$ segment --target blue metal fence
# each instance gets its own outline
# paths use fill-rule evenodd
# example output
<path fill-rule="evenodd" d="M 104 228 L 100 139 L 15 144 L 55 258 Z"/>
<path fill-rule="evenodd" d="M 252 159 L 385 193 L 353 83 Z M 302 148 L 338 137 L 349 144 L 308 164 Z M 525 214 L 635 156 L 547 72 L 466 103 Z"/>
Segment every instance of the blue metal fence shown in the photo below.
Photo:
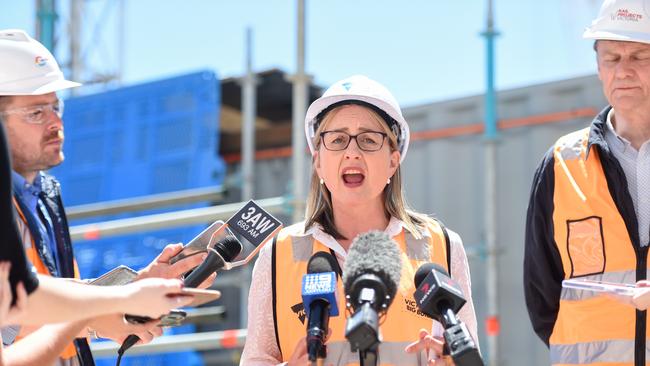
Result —
<path fill-rule="evenodd" d="M 201 187 L 221 185 L 225 172 L 224 161 L 217 155 L 219 140 L 220 87 L 216 74 L 209 70 L 196 73 L 66 100 L 65 120 L 65 163 L 51 171 L 62 183 L 63 199 L 67 206 L 105 201 Z M 188 228 L 164 230 L 120 237 L 75 243 L 75 251 L 82 278 L 96 277 L 120 264 L 139 270 L 156 257 L 167 243 L 186 242 L 203 229 L 200 225 Z M 139 366 L 152 365 L 203 365 L 200 357 L 195 351 L 174 354 L 130 357 L 124 358 L 123 365 Z M 72 223 L 77 224 L 132 216 L 132 213 L 95 218 Z M 195 331 L 192 325 L 169 330 L 174 333 Z M 97 365 L 113 365 L 115 360 L 97 360 Z M 195 204 L 172 208 L 175 210 L 201 206 Z M 139 214 L 161 212 L 165 210 L 150 210 Z"/>

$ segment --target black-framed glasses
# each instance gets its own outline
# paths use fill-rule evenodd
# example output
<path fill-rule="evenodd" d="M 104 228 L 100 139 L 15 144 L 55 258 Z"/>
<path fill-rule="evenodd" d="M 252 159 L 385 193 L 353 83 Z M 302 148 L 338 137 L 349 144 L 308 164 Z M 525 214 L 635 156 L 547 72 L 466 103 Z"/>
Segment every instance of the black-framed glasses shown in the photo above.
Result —
<path fill-rule="evenodd" d="M 387 134 L 382 132 L 370 131 L 364 132 L 354 135 L 348 133 L 343 131 L 325 131 L 320 134 L 322 143 L 327 150 L 334 151 L 339 151 L 347 149 L 352 139 L 356 140 L 358 146 L 362 151 L 371 152 L 380 150 L 382 147 Z"/>

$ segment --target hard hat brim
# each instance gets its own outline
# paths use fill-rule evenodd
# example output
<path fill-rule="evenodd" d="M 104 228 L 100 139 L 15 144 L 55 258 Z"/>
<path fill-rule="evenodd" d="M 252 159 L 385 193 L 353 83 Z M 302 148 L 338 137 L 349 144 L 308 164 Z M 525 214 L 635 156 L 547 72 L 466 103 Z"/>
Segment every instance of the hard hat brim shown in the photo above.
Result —
<path fill-rule="evenodd" d="M 34 93 L 37 94 L 46 94 L 51 92 L 55 92 L 67 89 L 81 86 L 83 84 L 67 80 L 59 80 L 54 82 L 47 84 L 37 89 Z"/>
<path fill-rule="evenodd" d="M 56 80 L 41 86 L 37 88 L 31 88 L 24 90 L 18 90 L 6 91 L 0 90 L 0 95 L 5 96 L 12 96 L 35 95 L 41 95 L 59 91 L 67 89 L 81 86 L 83 84 L 63 79 L 59 80 Z"/>
<path fill-rule="evenodd" d="M 632 32 L 610 31 L 601 30 L 599 31 L 594 31 L 587 29 L 583 34 L 583 38 L 587 39 L 600 40 L 608 40 L 617 41 L 634 42 L 650 44 L 650 36 L 648 33 Z"/>

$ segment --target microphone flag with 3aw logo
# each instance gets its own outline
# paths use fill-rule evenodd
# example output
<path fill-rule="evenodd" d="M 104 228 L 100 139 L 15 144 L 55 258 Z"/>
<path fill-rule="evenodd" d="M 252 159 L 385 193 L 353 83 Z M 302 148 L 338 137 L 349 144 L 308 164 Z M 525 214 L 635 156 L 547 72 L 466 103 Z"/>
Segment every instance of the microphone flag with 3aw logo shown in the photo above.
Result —
<path fill-rule="evenodd" d="M 243 259 L 232 263 L 233 268 L 248 263 L 261 249 L 268 241 L 277 235 L 283 225 L 279 220 L 258 205 L 251 199 L 224 224 L 244 246 Z"/>
<path fill-rule="evenodd" d="M 269 238 L 273 236 L 282 227 L 282 223 L 255 203 L 252 199 L 230 218 L 226 223 L 230 229 L 257 248 Z"/>
<path fill-rule="evenodd" d="M 184 247 L 182 251 L 169 260 L 171 264 L 193 255 L 206 252 L 206 248 L 213 248 L 215 244 L 223 241 L 229 237 L 235 237 L 242 245 L 242 251 L 234 258 L 227 259 L 224 264 L 223 269 L 227 270 L 247 264 L 261 249 L 269 240 L 276 236 L 283 226 L 281 222 L 250 199 L 241 209 L 236 212 L 225 222 L 218 220 L 213 223 Z"/>

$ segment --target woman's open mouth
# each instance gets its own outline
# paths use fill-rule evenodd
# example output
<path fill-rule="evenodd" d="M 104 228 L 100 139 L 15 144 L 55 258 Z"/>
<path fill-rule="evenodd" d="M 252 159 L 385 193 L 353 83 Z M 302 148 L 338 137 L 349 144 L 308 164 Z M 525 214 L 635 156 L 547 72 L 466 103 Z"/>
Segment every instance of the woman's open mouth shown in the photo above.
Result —
<path fill-rule="evenodd" d="M 363 182 L 365 177 L 361 170 L 355 169 L 347 169 L 342 175 L 342 179 L 345 185 L 352 188 L 360 186 Z"/>

